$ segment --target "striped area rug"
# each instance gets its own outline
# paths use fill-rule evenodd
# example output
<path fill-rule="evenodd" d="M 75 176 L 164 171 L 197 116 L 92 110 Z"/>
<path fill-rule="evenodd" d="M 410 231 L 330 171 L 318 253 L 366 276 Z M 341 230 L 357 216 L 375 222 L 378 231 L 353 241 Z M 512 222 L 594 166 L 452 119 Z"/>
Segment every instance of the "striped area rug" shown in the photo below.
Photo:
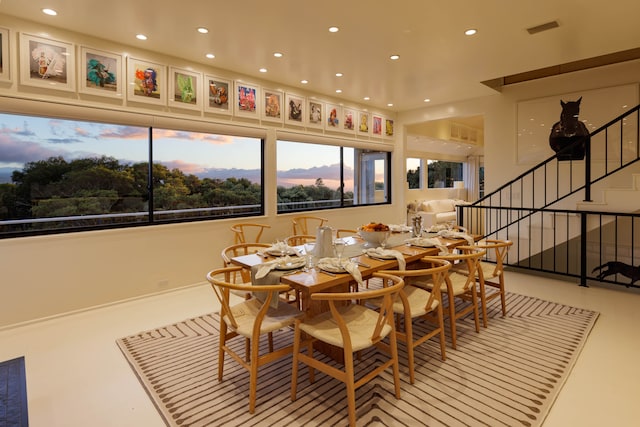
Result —
<path fill-rule="evenodd" d="M 387 372 L 357 390 L 358 425 L 407 426 L 540 426 L 576 360 L 597 318 L 597 313 L 520 295 L 508 293 L 508 317 L 500 317 L 499 299 L 493 300 L 489 310 L 489 327 L 476 334 L 471 318 L 459 322 L 457 351 L 447 347 L 447 361 L 441 362 L 438 343 L 434 339 L 416 349 L 416 384 L 409 384 L 404 344 L 399 343 L 401 366 L 402 396 L 399 401 L 394 398 L 391 373 Z M 307 367 L 301 368 L 296 402 L 290 402 L 291 358 L 287 357 L 260 369 L 256 413 L 248 414 L 248 373 L 227 357 L 223 382 L 217 382 L 217 361 L 218 315 L 210 314 L 119 339 L 117 343 L 165 420 L 168 426 L 347 426 L 346 390 L 342 383 L 322 374 L 316 374 L 316 383 L 309 384 Z M 386 357 L 371 350 L 363 353 L 356 372 L 363 373 L 371 364 L 377 364 Z M 290 343 L 292 330 L 282 330 L 274 338 L 277 346 Z M 240 349 L 245 344 L 237 339 Z"/>

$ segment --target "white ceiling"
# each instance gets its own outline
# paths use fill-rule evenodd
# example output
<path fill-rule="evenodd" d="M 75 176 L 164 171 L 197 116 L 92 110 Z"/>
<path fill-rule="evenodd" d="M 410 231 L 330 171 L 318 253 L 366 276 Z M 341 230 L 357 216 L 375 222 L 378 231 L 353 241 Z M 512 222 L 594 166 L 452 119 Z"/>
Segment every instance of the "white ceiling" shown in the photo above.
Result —
<path fill-rule="evenodd" d="M 431 105 L 496 93 L 480 82 L 508 75 L 640 47 L 640 0 L 496 0 L 470 1 L 400 0 L 395 2 L 376 0 L 323 0 L 314 2 L 294 0 L 190 0 L 186 1 L 164 0 L 0 0 L 0 13 L 46 24 L 228 70 L 252 78 L 269 80 L 282 85 L 378 108 L 401 111 L 423 107 L 425 98 L 431 99 Z M 560 24 L 558 28 L 532 35 L 525 29 L 555 20 Z M 59 16 L 51 17 L 40 13 L 43 6 L 57 10 Z M 479 32 L 470 38 L 462 33 L 469 28 L 476 28 Z M 206 36 L 195 32 L 200 25 L 211 30 Z M 135 39 L 137 33 L 145 33 L 149 39 L 143 42 Z M 328 33 L 329 26 L 339 26 L 339 33 Z M 400 54 L 398 62 L 389 60 L 390 54 Z M 281 58 L 272 57 L 276 50 L 285 55 Z M 216 55 L 215 59 L 204 58 L 210 52 Z M 306 86 L 299 83 L 303 79 L 310 81 Z M 268 68 L 264 74 L 257 70 L 262 67 Z"/>

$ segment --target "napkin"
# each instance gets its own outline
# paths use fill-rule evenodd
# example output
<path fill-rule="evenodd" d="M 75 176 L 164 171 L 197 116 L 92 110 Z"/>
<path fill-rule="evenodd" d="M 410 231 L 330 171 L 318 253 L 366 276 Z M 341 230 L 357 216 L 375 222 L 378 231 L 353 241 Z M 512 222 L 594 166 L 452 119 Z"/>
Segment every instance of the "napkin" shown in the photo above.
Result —
<path fill-rule="evenodd" d="M 336 258 L 321 258 L 318 262 L 317 267 L 321 269 L 324 267 L 326 267 L 328 271 L 333 271 L 333 269 L 339 269 L 341 266 L 345 270 L 357 281 L 359 285 L 364 285 L 364 284 L 360 270 L 358 269 L 358 265 L 354 263 L 349 260 L 343 260 L 341 261 Z"/>
<path fill-rule="evenodd" d="M 443 230 L 438 232 L 438 235 L 445 238 L 452 239 L 465 239 L 470 246 L 474 246 L 474 240 L 471 236 L 466 233 L 452 230 Z"/>
<path fill-rule="evenodd" d="M 254 267 L 256 267 L 255 278 L 260 279 L 266 276 L 274 269 L 280 264 L 295 263 L 299 263 L 299 259 L 292 259 L 288 256 L 278 258 L 278 259 L 271 261 L 259 264 Z"/>
<path fill-rule="evenodd" d="M 255 265 L 251 267 L 251 281 L 254 286 L 265 285 L 280 284 L 280 277 L 285 272 L 272 272 L 276 265 L 284 260 L 280 259 L 276 260 Z M 254 297 L 259 301 L 264 302 L 268 296 L 268 292 L 254 292 Z M 278 295 L 274 295 L 270 303 L 271 308 L 277 309 L 279 300 Z"/>
<path fill-rule="evenodd" d="M 414 237 L 416 238 L 407 239 L 406 242 L 413 245 L 426 247 L 431 246 L 435 246 L 440 250 L 439 255 L 445 255 L 449 254 L 448 247 L 439 240 L 440 239 L 434 238 L 430 238 Z"/>
<path fill-rule="evenodd" d="M 391 250 L 380 248 L 370 248 L 365 251 L 366 254 L 375 257 L 393 257 L 397 259 L 398 263 L 398 270 L 405 270 L 406 266 L 406 262 L 402 253 L 396 250 Z"/>

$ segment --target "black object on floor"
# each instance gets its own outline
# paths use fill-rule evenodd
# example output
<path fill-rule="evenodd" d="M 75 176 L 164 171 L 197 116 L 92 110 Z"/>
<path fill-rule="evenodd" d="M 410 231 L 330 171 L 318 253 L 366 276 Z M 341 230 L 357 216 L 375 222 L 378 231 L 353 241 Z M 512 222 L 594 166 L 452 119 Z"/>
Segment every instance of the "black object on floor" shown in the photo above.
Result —
<path fill-rule="evenodd" d="M 25 361 L 24 357 L 20 357 L 8 361 L 0 362 L 0 427 L 28 427 L 27 397 L 26 386 Z"/>

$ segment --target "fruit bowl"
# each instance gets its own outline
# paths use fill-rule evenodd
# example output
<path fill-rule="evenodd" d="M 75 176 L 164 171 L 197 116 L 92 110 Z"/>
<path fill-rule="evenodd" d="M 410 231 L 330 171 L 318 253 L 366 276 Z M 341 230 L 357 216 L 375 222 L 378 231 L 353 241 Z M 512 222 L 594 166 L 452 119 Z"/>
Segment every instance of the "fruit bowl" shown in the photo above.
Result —
<path fill-rule="evenodd" d="M 368 226 L 363 226 L 358 229 L 358 233 L 361 238 L 367 242 L 367 247 L 378 247 L 383 245 L 386 241 L 390 235 L 390 231 L 388 227 L 381 224 L 376 227 L 370 227 L 370 223 Z M 382 230 L 372 230 L 372 228 L 382 228 Z"/>

